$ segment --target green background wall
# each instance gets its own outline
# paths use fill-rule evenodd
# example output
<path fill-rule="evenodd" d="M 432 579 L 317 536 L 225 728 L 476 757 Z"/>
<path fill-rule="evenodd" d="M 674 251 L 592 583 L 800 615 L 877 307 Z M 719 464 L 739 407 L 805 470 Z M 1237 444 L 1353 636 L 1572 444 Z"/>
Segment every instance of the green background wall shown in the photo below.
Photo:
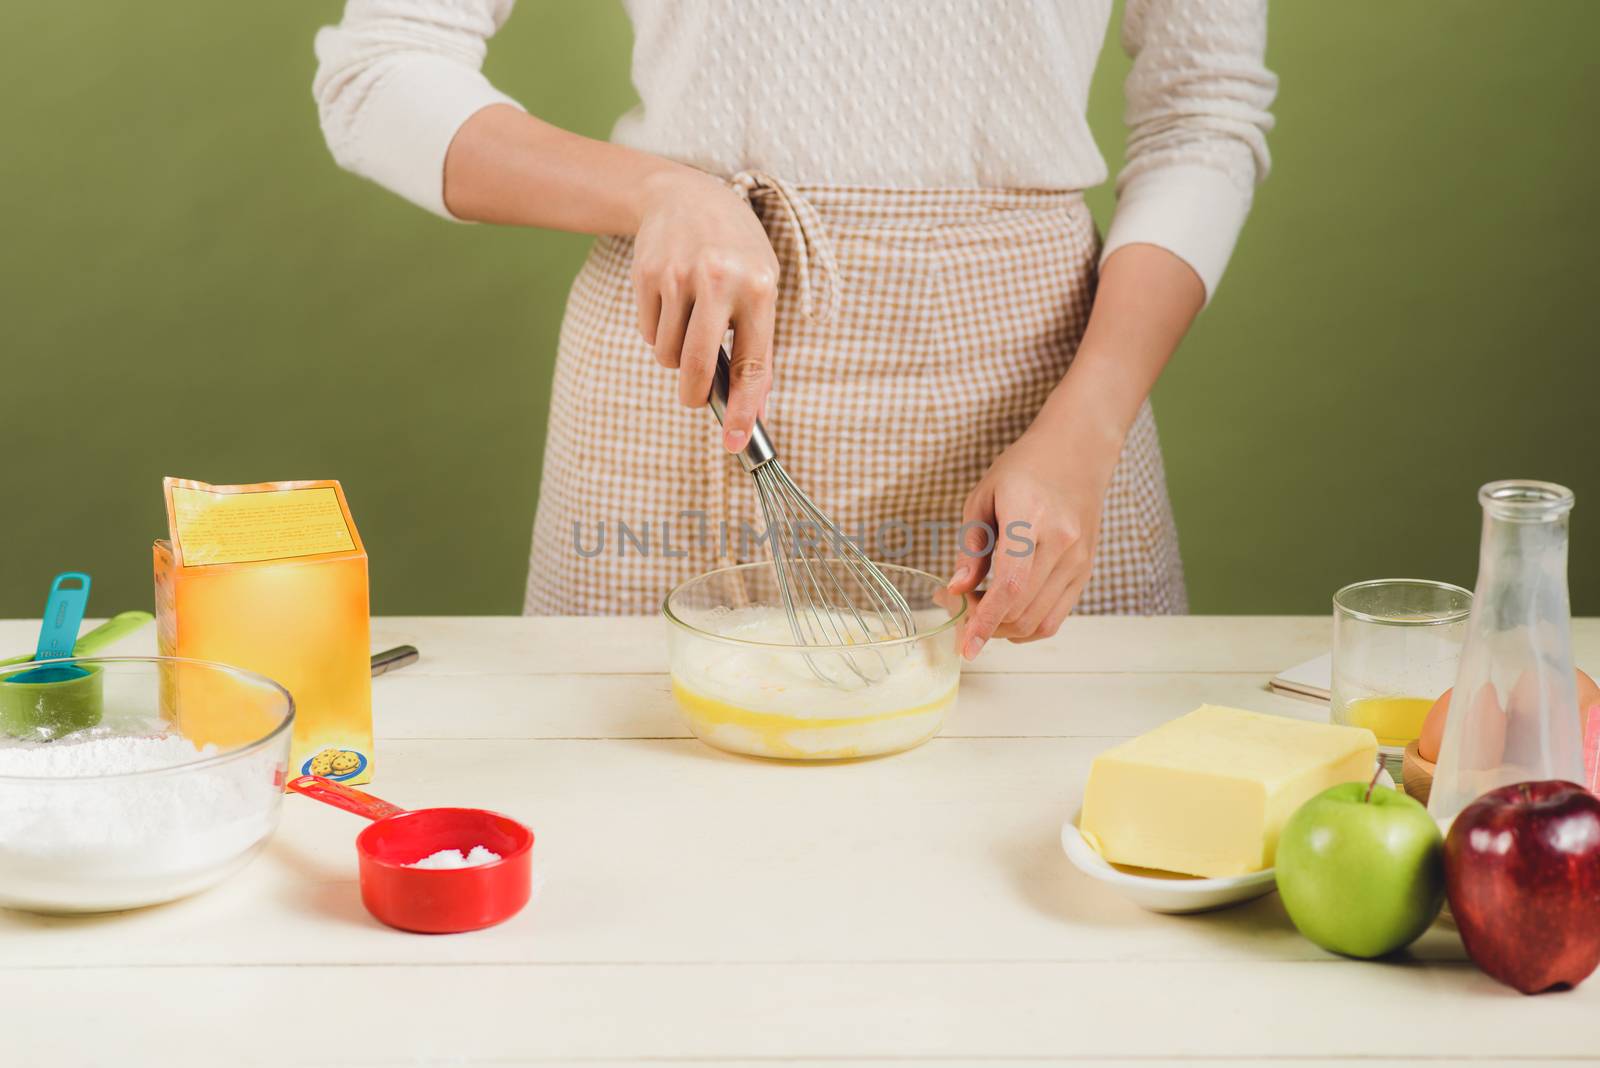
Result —
<path fill-rule="evenodd" d="M 159 480 L 167 472 L 222 482 L 329 476 L 343 479 L 372 556 L 374 610 L 387 613 L 515 613 L 520 607 L 554 343 L 564 292 L 587 246 L 586 238 L 445 224 L 336 169 L 324 150 L 309 93 L 314 28 L 337 19 L 341 3 L 102 2 L 0 5 L 0 92 L 8 115 L 0 165 L 0 321 L 6 354 L 0 436 L 8 461 L 0 616 L 37 616 L 49 574 L 70 565 L 93 571 L 100 613 L 150 603 L 149 543 L 164 527 Z M 1196 612 L 1321 612 L 1340 583 L 1401 572 L 1471 582 L 1475 567 L 1477 485 L 1499 476 L 1559 479 L 1578 491 L 1571 578 L 1577 611 L 1600 612 L 1600 470 L 1590 417 L 1600 376 L 1595 290 L 1600 259 L 1594 176 L 1600 168 L 1600 4 L 1279 0 L 1273 7 L 1270 62 L 1282 78 L 1274 167 L 1222 288 L 1161 384 L 1156 398 Z M 490 49 L 489 75 L 547 119 L 601 137 L 630 102 L 628 25 L 614 2 L 526 1 Z M 1114 164 L 1119 153 L 1123 58 L 1112 31 L 1093 100 L 1094 128 Z M 1112 202 L 1103 189 L 1092 200 L 1103 222 Z"/>

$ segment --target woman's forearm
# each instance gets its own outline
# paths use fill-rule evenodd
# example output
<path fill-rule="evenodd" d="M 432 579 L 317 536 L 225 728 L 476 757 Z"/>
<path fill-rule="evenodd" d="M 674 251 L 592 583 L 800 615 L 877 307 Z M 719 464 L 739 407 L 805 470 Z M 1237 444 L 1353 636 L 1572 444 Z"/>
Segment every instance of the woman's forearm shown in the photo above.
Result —
<path fill-rule="evenodd" d="M 730 452 L 743 449 L 771 386 L 772 343 L 779 265 L 759 217 L 726 183 L 701 171 L 656 156 L 563 131 L 506 104 L 480 108 L 456 133 L 445 156 L 443 200 L 448 211 L 462 219 L 632 238 L 632 275 L 640 335 L 662 365 L 677 370 L 678 399 L 688 407 L 705 405 L 725 337 L 732 328 L 730 393 L 723 416 L 723 443 Z"/>
<path fill-rule="evenodd" d="M 444 201 L 451 214 L 467 220 L 595 234 L 631 235 L 637 232 L 651 186 L 680 178 L 703 181 L 705 176 L 658 156 L 570 133 L 506 104 L 483 108 L 462 125 L 450 145 L 444 165 Z"/>
<path fill-rule="evenodd" d="M 1130 244 L 1110 255 L 1102 270 L 1091 315 L 1071 368 L 1047 401 L 1029 432 L 1050 436 L 1072 454 L 1062 458 L 1068 463 L 1097 462 L 1107 479 L 1140 408 L 1204 302 L 1206 289 L 1197 274 L 1182 260 L 1165 249 L 1150 244 Z"/>

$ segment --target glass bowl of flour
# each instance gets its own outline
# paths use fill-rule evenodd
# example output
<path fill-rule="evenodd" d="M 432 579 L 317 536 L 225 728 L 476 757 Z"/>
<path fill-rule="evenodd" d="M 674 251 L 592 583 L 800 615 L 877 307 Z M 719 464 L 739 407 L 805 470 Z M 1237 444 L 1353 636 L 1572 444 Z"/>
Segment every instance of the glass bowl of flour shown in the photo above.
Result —
<path fill-rule="evenodd" d="M 796 644 L 771 562 L 730 566 L 694 578 L 674 589 L 663 602 L 663 613 L 669 624 L 669 656 L 674 698 L 692 733 L 711 746 L 735 753 L 788 760 L 838 760 L 881 755 L 911 749 L 936 735 L 956 702 L 961 665 L 957 641 L 967 599 L 947 592 L 945 582 L 923 571 L 883 564 L 880 569 L 911 607 L 917 631 L 910 636 L 834 646 Z M 869 669 L 861 674 L 841 667 L 847 658 Z"/>
<path fill-rule="evenodd" d="M 102 912 L 139 907 L 180 898 L 212 886 L 244 867 L 275 831 L 281 806 L 294 708 L 289 692 L 269 679 L 225 665 L 177 658 L 129 657 L 55 661 L 88 669 L 101 679 L 99 724 L 66 733 L 0 734 L 0 907 L 52 913 Z M 0 670 L 0 688 L 9 677 L 36 665 Z M 42 707 L 39 722 L 59 722 Z"/>

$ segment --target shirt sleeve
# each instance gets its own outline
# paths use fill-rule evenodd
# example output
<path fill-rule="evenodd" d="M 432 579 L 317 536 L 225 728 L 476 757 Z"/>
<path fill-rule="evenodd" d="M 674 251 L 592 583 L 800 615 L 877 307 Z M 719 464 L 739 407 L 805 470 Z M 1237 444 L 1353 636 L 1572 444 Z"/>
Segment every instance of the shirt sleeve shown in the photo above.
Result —
<path fill-rule="evenodd" d="M 1127 136 L 1126 164 L 1117 178 L 1117 203 L 1100 262 L 1125 244 L 1146 243 L 1166 248 L 1192 267 L 1204 283 L 1208 302 L 1224 271 L 1252 201 L 1255 186 L 1268 175 L 1270 161 L 1265 136 L 1274 123 L 1268 110 L 1276 94 L 1277 79 L 1265 66 L 1266 0 L 1128 0 L 1122 26 L 1122 44 L 1134 62 L 1125 84 Z"/>
<path fill-rule="evenodd" d="M 314 40 L 318 66 L 312 87 L 325 139 L 337 163 L 438 215 L 453 219 L 443 199 L 444 158 L 457 131 L 476 111 L 493 104 L 520 105 L 490 84 L 480 71 L 489 40 L 509 16 L 514 0 L 348 0 L 341 23 L 321 29 Z"/>

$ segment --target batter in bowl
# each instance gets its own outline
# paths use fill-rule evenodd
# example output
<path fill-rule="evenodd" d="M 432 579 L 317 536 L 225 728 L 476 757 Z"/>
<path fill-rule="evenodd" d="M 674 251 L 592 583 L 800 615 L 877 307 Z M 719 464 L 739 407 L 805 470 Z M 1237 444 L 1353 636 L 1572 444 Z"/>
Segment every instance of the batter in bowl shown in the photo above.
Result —
<path fill-rule="evenodd" d="M 851 653 L 864 662 L 870 660 L 881 679 L 844 688 L 819 679 L 803 655 L 792 648 L 793 638 L 784 611 L 773 606 L 718 611 L 713 619 L 696 620 L 697 625 L 732 641 L 694 640 L 673 651 L 672 670 L 674 696 L 695 735 L 714 747 L 749 755 L 804 760 L 842 759 L 895 752 L 914 747 L 937 733 L 956 698 L 960 664 L 951 641 L 912 641 Z M 839 652 L 813 652 L 815 659 L 839 658 Z M 823 665 L 830 674 L 842 674 L 839 663 Z"/>

